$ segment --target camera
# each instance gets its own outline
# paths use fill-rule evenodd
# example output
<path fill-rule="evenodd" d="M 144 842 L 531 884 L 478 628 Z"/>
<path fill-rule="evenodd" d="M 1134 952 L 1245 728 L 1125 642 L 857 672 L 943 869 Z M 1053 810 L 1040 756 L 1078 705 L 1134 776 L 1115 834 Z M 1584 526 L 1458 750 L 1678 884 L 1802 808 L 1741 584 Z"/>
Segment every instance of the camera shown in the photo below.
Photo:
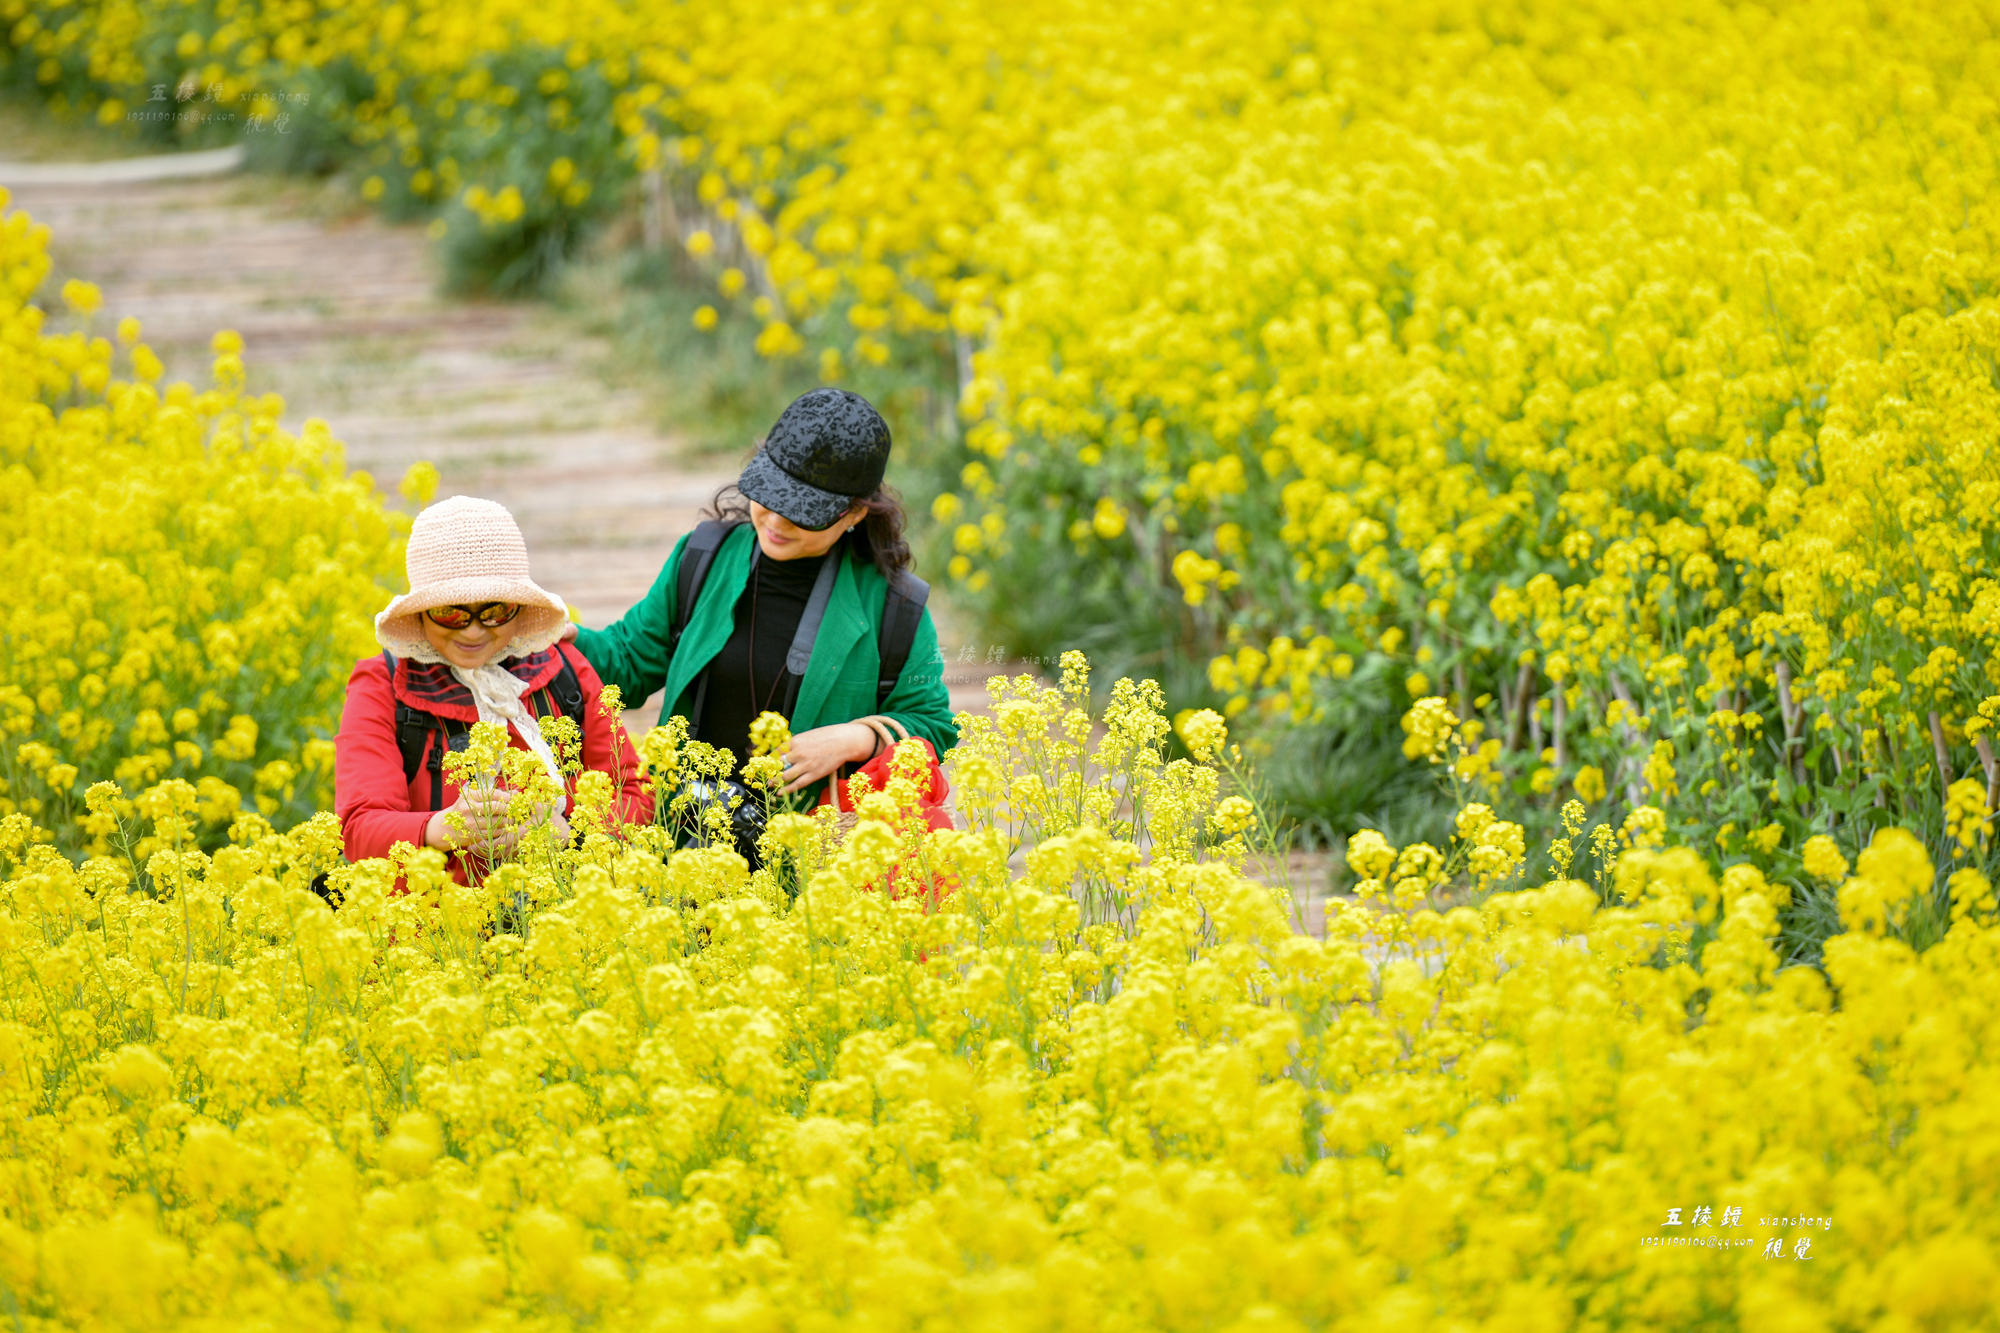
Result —
<path fill-rule="evenodd" d="M 676 796 L 689 798 L 688 810 L 694 817 L 694 826 L 689 836 L 688 846 L 708 846 L 717 841 L 710 834 L 706 818 L 707 812 L 719 804 L 729 810 L 729 823 L 735 850 L 743 856 L 753 872 L 762 866 L 757 843 L 767 824 L 767 813 L 762 798 L 741 782 L 733 779 L 714 780 L 693 777 L 681 785 Z"/>

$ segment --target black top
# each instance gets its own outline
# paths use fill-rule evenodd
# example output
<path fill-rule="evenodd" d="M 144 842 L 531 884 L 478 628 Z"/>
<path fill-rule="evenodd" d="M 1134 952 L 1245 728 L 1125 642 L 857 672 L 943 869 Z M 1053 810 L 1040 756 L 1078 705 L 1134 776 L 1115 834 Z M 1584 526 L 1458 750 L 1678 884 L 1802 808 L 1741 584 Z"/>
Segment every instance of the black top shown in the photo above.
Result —
<path fill-rule="evenodd" d="M 734 631 L 710 662 L 697 735 L 702 742 L 732 750 L 738 771 L 750 755 L 749 726 L 766 709 L 788 714 L 787 694 L 793 683 L 786 669 L 786 657 L 821 567 L 837 550 L 824 555 L 776 561 L 754 552 L 748 581 L 734 608 Z M 750 653 L 754 627 L 755 658 Z"/>

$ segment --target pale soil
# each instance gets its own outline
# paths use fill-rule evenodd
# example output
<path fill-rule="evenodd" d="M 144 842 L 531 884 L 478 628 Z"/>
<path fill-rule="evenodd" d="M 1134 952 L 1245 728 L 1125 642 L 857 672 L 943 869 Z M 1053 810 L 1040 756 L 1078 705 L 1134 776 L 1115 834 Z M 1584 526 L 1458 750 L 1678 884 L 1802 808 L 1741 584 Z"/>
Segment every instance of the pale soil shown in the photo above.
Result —
<path fill-rule="evenodd" d="M 212 333 L 227 327 L 243 335 L 250 391 L 283 394 L 290 428 L 321 416 L 346 447 L 349 465 L 372 473 L 395 505 L 394 485 L 412 463 L 428 459 L 442 474 L 441 494 L 475 494 L 508 505 L 527 536 L 534 577 L 573 604 L 585 625 L 608 624 L 646 592 L 676 540 L 737 467 L 687 459 L 679 441 L 659 431 L 639 389 L 611 387 L 597 370 L 607 349 L 550 306 L 441 296 L 435 259 L 420 227 L 394 225 L 300 182 L 252 174 L 144 181 L 49 179 L 46 166 L 10 172 L 0 163 L 0 180 L 19 207 L 52 229 L 50 294 L 69 276 L 98 283 L 106 299 L 93 328 L 107 334 L 123 315 L 136 315 L 172 378 L 206 382 Z M 956 707 L 984 710 L 986 675 L 1018 664 L 955 661 L 967 645 L 942 598 L 934 598 Z M 634 718 L 635 726 L 651 725 L 658 699 Z"/>

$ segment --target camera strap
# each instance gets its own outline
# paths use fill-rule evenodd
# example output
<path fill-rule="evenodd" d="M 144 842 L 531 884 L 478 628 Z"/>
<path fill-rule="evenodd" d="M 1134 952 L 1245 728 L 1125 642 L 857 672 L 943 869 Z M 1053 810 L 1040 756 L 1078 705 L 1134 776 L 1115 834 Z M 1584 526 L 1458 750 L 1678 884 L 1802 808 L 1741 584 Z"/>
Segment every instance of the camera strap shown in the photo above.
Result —
<path fill-rule="evenodd" d="M 787 719 L 793 716 L 804 676 L 809 666 L 812 649 L 830 601 L 838 566 L 845 557 L 844 545 L 835 545 L 830 558 L 823 562 L 787 652 L 783 702 L 780 711 Z"/>

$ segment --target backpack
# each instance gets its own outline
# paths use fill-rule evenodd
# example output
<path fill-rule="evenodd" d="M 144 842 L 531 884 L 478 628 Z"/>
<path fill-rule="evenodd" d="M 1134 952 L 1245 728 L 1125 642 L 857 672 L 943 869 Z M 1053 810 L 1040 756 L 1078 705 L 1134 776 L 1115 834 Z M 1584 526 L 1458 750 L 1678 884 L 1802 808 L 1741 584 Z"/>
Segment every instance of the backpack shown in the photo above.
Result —
<path fill-rule="evenodd" d="M 394 697 L 394 678 L 398 659 L 386 649 L 382 656 L 389 675 L 392 698 L 395 704 L 396 733 L 406 783 L 414 781 L 420 767 L 427 768 L 431 776 L 431 810 L 443 808 L 443 754 L 448 750 L 464 750 L 469 743 L 469 725 L 459 720 L 442 717 L 411 705 Z M 581 735 L 585 719 L 585 699 L 581 684 L 567 655 L 557 648 L 562 670 L 547 688 L 558 712 L 575 723 Z M 435 733 L 440 738 L 425 760 L 426 741 Z"/>
<path fill-rule="evenodd" d="M 903 569 L 891 577 L 877 634 L 879 669 L 876 697 L 878 710 L 885 704 L 904 670 L 928 599 L 929 584 Z M 675 614 L 669 631 L 668 660 L 673 658 L 716 553 L 726 536 L 743 523 L 703 520 L 688 538 L 677 570 Z M 809 605 L 787 665 L 792 677 L 787 689 L 785 715 L 790 716 L 819 614 Z M 690 724 L 698 727 L 708 672 L 703 671 L 690 712 Z"/>

